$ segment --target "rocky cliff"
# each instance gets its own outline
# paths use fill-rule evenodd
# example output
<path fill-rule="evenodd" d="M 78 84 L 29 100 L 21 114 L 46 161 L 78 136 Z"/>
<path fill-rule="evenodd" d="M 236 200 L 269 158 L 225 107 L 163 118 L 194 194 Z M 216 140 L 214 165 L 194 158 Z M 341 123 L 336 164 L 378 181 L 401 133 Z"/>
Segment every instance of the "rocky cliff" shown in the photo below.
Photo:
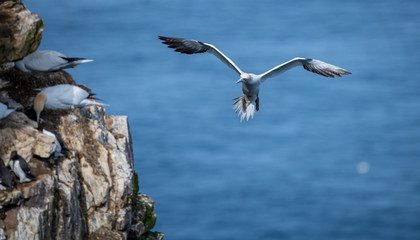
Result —
<path fill-rule="evenodd" d="M 27 10 L 24 5 L 17 1 L 5 0 L 7 1 L 0 1 L 0 62 L 13 61 L 23 57 L 28 54 L 36 50 L 41 40 L 44 27 L 42 19 L 38 15 Z"/>
<path fill-rule="evenodd" d="M 18 110 L 0 120 L 0 157 L 8 167 L 11 152 L 16 151 L 29 163 L 32 172 L 36 177 L 35 181 L 24 183 L 17 182 L 11 192 L 0 190 L 0 239 L 163 239 L 163 234 L 151 231 L 157 219 L 153 211 L 153 199 L 138 193 L 137 174 L 133 171 L 134 160 L 129 126 L 127 116 L 108 116 L 102 106 L 95 106 L 65 110 L 43 111 L 41 124 L 36 123 L 32 103 L 38 89 L 63 83 L 77 85 L 70 75 L 63 71 L 47 73 L 23 73 L 10 66 L 3 65 L 0 70 L 0 102 L 7 103 Z M 31 13 L 18 1 L 2 1 L 0 8 L 0 64 L 21 58 L 37 48 L 43 28 L 42 21 L 36 14 Z M 57 148 L 56 138 L 42 131 L 47 130 L 62 139 L 63 154 L 55 155 Z"/>

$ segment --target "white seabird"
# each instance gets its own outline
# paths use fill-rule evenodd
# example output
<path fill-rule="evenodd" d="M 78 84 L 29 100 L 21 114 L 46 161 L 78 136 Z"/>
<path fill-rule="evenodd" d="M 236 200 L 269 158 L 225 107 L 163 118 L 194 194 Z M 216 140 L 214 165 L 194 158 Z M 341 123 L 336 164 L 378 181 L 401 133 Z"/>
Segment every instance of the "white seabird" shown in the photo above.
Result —
<path fill-rule="evenodd" d="M 235 83 L 242 83 L 242 87 L 243 95 L 234 99 L 234 108 L 240 117 L 242 122 L 246 117 L 247 122 L 251 116 L 252 119 L 255 112 L 259 110 L 259 86 L 267 79 L 278 75 L 288 70 L 297 66 L 303 66 L 304 69 L 327 77 L 341 77 L 341 75 L 347 75 L 351 73 L 339 67 L 314 59 L 297 57 L 275 67 L 263 73 L 258 75 L 251 73 L 246 73 L 236 66 L 235 63 L 214 46 L 210 44 L 194 40 L 159 36 L 159 39 L 170 48 L 174 48 L 174 51 L 186 54 L 191 54 L 208 52 L 214 55 L 229 67 L 239 74 L 241 78 Z"/>
<path fill-rule="evenodd" d="M 0 104 L 0 119 L 7 117 L 8 115 L 14 111 L 16 110 L 13 108 L 8 108 L 8 105 L 1 103 Z"/>
<path fill-rule="evenodd" d="M 65 155 L 62 152 L 62 143 L 57 136 L 57 135 L 52 132 L 48 131 L 44 129 L 42 130 L 43 134 L 50 136 L 54 138 L 54 146 L 51 153 L 52 155 L 53 153 L 54 157 L 61 157 Z"/>
<path fill-rule="evenodd" d="M 30 165 L 26 162 L 24 158 L 17 154 L 17 151 L 12 151 L 10 158 L 9 164 L 12 170 L 15 174 L 15 175 L 19 177 L 20 183 L 30 182 L 36 179 L 34 175 L 31 173 L 30 169 Z"/>
<path fill-rule="evenodd" d="M 0 158 L 0 190 L 5 190 L 9 191 L 9 192 L 13 190 L 14 180 L 14 178 L 12 174 L 9 170 L 5 165 L 3 159 Z"/>
<path fill-rule="evenodd" d="M 20 70 L 24 72 L 47 72 L 56 71 L 68 68 L 73 68 L 78 66 L 79 64 L 94 61 L 90 59 L 80 58 L 69 58 L 60 53 L 56 51 L 48 50 L 40 50 L 32 53 L 24 57 L 22 60 L 15 62 L 15 66 Z"/>
<path fill-rule="evenodd" d="M 77 86 L 68 84 L 61 84 L 45 88 L 39 93 L 37 95 L 34 100 L 33 109 L 35 110 L 37 118 L 37 122 L 39 123 L 40 117 L 40 113 L 45 109 L 71 109 L 77 107 L 89 106 L 94 105 L 98 105 L 103 106 L 104 104 L 97 102 L 92 98 L 93 94 L 89 94 L 88 92 L 81 88 Z"/>

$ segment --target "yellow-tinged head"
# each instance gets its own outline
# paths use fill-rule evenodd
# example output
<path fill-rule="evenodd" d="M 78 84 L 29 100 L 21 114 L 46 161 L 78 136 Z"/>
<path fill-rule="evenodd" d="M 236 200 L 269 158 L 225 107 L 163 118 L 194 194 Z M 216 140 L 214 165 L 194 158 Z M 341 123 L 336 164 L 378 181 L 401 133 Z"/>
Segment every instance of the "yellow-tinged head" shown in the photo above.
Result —
<path fill-rule="evenodd" d="M 40 92 L 41 93 L 38 93 L 34 100 L 33 108 L 36 113 L 37 119 L 37 123 L 39 124 L 40 117 L 40 113 L 43 111 L 47 97 L 46 96 L 44 93 Z"/>
<path fill-rule="evenodd" d="M 252 78 L 250 74 L 246 73 L 241 73 L 240 78 L 236 83 L 237 84 L 241 82 L 247 82 L 251 80 Z"/>

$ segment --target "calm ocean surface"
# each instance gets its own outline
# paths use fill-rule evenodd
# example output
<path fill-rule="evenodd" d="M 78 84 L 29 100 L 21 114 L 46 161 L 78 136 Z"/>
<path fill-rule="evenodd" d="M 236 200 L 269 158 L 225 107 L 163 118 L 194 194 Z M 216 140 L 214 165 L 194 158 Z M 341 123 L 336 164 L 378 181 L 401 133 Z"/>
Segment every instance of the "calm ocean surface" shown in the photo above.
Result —
<path fill-rule="evenodd" d="M 342 1 L 280 1 L 276 0 L 246 1 L 163 0 L 137 1 L 83 1 L 25 0 L 26 6 L 44 19 L 45 29 L 40 49 L 58 50 L 70 57 L 88 57 L 96 60 L 69 71 L 77 82 L 88 86 L 110 105 L 107 114 L 128 115 L 134 142 L 136 169 L 140 175 L 141 191 L 156 200 L 155 211 L 158 216 L 155 230 L 164 232 L 166 240 L 259 239 L 390 239 L 420 240 L 420 1 L 368 1 L 364 0 Z M 214 44 L 246 71 L 258 74 L 296 56 L 320 59 L 349 70 L 354 74 L 338 79 L 330 79 L 299 69 L 294 69 L 262 84 L 260 94 L 261 110 L 251 122 L 241 124 L 232 109 L 232 99 L 241 95 L 240 86 L 234 83 L 239 77 L 210 54 L 188 56 L 172 52 L 158 41 L 157 35 L 191 38 Z"/>

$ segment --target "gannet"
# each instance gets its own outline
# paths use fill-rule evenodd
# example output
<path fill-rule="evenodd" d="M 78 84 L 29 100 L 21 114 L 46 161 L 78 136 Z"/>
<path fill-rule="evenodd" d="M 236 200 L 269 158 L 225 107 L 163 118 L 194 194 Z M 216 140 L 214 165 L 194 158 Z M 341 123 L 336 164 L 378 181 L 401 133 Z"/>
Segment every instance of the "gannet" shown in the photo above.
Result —
<path fill-rule="evenodd" d="M 32 53 L 24 57 L 22 60 L 15 62 L 15 66 L 20 70 L 24 72 L 46 72 L 57 71 L 62 69 L 71 68 L 77 67 L 79 64 L 94 61 L 90 59 L 80 58 L 69 58 L 60 53 L 56 51 L 46 50 L 40 50 Z"/>
<path fill-rule="evenodd" d="M 14 180 L 14 178 L 12 174 L 9 169 L 5 166 L 3 159 L 0 158 L 0 190 L 6 190 L 10 192 L 13 190 Z"/>
<path fill-rule="evenodd" d="M 93 94 L 90 94 L 86 91 L 78 86 L 66 84 L 62 84 L 44 88 L 41 92 L 37 94 L 34 100 L 33 109 L 35 110 L 37 118 L 37 122 L 39 123 L 40 117 L 40 113 L 45 109 L 71 109 L 77 107 L 89 106 L 94 105 L 98 105 L 103 106 L 104 104 L 97 102 L 92 98 Z"/>
<path fill-rule="evenodd" d="M 163 44 L 167 44 L 169 48 L 173 48 L 174 51 L 186 54 L 191 54 L 208 52 L 214 55 L 230 68 L 240 75 L 240 79 L 236 83 L 242 83 L 242 87 L 243 95 L 234 99 L 234 104 L 235 113 L 239 113 L 241 122 L 246 118 L 247 122 L 250 117 L 253 118 L 255 112 L 259 111 L 259 86 L 267 79 L 278 75 L 297 66 L 303 66 L 304 69 L 327 77 L 341 77 L 341 75 L 347 75 L 351 73 L 341 68 L 324 62 L 319 60 L 299 57 L 294 58 L 267 71 L 261 74 L 246 73 L 236 66 L 235 63 L 214 46 L 210 44 L 194 40 L 159 36 L 159 39 L 163 41 Z"/>
<path fill-rule="evenodd" d="M 9 164 L 12 170 L 15 174 L 15 175 L 19 177 L 20 183 L 30 182 L 36 179 L 34 175 L 31 173 L 30 169 L 30 165 L 26 162 L 24 158 L 17 154 L 17 151 L 12 151 L 10 158 Z"/>
<path fill-rule="evenodd" d="M 0 104 L 0 119 L 7 117 L 8 115 L 14 111 L 16 110 L 13 108 L 8 108 L 8 105 L 1 103 Z"/>

